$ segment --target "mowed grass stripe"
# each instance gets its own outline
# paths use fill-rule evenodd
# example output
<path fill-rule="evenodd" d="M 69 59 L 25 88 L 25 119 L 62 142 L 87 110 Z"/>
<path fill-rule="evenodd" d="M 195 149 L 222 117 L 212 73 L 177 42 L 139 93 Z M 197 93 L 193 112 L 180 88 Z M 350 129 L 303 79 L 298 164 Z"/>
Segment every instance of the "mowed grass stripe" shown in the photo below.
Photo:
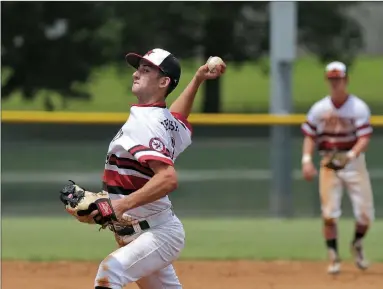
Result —
<path fill-rule="evenodd" d="M 255 259 L 262 260 L 285 259 L 319 260 L 327 258 L 321 233 L 321 219 L 313 219 L 281 220 L 261 219 L 201 219 L 189 218 L 183 220 L 186 231 L 186 246 L 180 259 Z M 98 227 L 79 223 L 69 216 L 60 218 L 3 218 L 2 227 L 2 259 L 17 259 L 41 261 L 64 260 L 101 260 L 116 247 L 112 233 L 106 230 L 99 232 Z M 381 248 L 381 241 L 383 237 L 383 220 L 377 220 L 365 242 L 366 252 L 371 260 L 377 262 L 383 262 L 383 252 Z M 344 260 L 350 259 L 349 243 L 353 234 L 353 220 L 340 220 L 340 251 Z"/>

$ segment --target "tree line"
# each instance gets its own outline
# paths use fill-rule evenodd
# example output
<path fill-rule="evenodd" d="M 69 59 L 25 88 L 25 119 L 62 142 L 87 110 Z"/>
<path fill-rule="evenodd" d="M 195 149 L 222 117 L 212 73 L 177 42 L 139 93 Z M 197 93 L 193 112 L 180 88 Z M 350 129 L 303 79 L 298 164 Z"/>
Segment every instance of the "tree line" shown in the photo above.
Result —
<path fill-rule="evenodd" d="M 25 99 L 32 100 L 40 90 L 58 92 L 66 101 L 74 98 L 91 99 L 91 95 L 80 85 L 86 83 L 93 69 L 107 65 L 124 65 L 122 59 L 127 51 L 145 52 L 152 47 L 163 47 L 181 58 L 190 58 L 201 57 L 205 59 L 212 55 L 219 55 L 227 61 L 240 65 L 246 61 L 259 62 L 269 51 L 269 4 L 265 2 L 211 2 L 207 1 L 197 2 L 68 2 L 1 2 L 1 34 L 2 68 L 10 72 L 2 83 L 2 98 L 9 98 L 17 89 Z M 347 15 L 346 9 L 356 2 L 320 2 L 298 2 L 298 42 L 322 62 L 337 58 L 351 64 L 363 42 L 362 33 L 358 23 Z M 204 93 L 203 112 L 220 112 L 220 79 L 204 83 Z"/>

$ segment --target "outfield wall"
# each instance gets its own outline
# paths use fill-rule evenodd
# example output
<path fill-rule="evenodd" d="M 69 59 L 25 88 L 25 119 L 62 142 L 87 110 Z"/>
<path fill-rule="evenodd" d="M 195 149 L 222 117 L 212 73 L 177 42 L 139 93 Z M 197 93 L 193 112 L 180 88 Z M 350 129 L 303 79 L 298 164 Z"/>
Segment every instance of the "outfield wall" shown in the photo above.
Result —
<path fill-rule="evenodd" d="M 93 124 L 28 124 L 2 123 L 2 209 L 4 215 L 24 213 L 30 215 L 64 213 L 58 197 L 60 188 L 71 178 L 91 190 L 98 190 L 108 143 L 121 126 L 116 124 L 97 125 Z M 271 153 L 269 139 L 270 126 L 265 125 L 251 126 L 212 126 L 194 125 L 194 144 L 177 160 L 176 167 L 179 171 L 180 185 L 178 191 L 171 194 L 175 209 L 180 215 L 243 216 L 269 216 L 269 196 L 270 184 L 273 180 L 270 170 L 269 158 Z M 300 174 L 300 155 L 302 138 L 298 125 L 294 125 L 290 128 L 294 137 L 292 153 L 294 162 L 292 174 L 293 180 L 294 216 L 319 216 L 319 205 L 317 189 L 317 181 L 310 183 L 303 181 Z M 377 215 L 383 217 L 383 195 L 380 191 L 383 186 L 383 157 L 380 150 L 383 145 L 383 128 L 376 128 L 367 159 L 370 167 L 377 206 Z M 347 201 L 343 211 L 350 216 L 350 207 Z"/>

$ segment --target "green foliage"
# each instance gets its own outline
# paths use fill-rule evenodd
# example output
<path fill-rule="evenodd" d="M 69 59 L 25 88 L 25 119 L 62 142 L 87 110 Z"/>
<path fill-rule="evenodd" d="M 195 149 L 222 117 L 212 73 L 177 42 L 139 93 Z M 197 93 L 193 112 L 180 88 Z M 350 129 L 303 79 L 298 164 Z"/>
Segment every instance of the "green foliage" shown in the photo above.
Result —
<path fill-rule="evenodd" d="M 319 260 L 327 258 L 321 234 L 321 219 L 278 220 L 258 219 L 184 219 L 187 241 L 186 246 L 180 259 L 256 259 L 260 260 L 281 259 Z M 98 231 L 97 227 L 86 224 L 78 223 L 70 216 L 63 218 L 6 218 L 2 220 L 3 231 L 2 246 L 3 252 L 2 259 L 45 260 L 101 260 L 108 254 L 116 248 L 113 236 L 110 231 Z M 383 236 L 383 222 L 378 220 L 374 225 L 365 242 L 367 256 L 373 261 L 383 262 L 383 252 L 381 248 L 381 240 Z M 349 245 L 354 229 L 353 220 L 340 220 L 340 253 L 344 260 L 350 260 Z M 28 236 L 28 246 L 25 246 L 25 236 Z"/>
<path fill-rule="evenodd" d="M 106 67 L 102 69 L 94 70 L 89 82 L 85 87 L 92 96 L 91 101 L 77 100 L 69 100 L 66 107 L 62 107 L 60 94 L 51 94 L 52 99 L 56 106 L 56 110 L 79 111 L 91 111 L 128 112 L 130 104 L 136 102 L 136 98 L 130 92 L 132 70 L 127 67 L 122 71 L 117 70 L 113 67 Z M 262 68 L 251 62 L 247 62 L 237 69 L 230 62 L 226 74 L 222 79 L 221 86 L 221 106 L 223 112 L 267 113 L 270 95 L 270 86 L 269 77 L 262 72 Z M 325 95 L 328 91 L 326 84 L 323 77 L 324 66 L 312 57 L 298 59 L 294 65 L 293 78 L 293 92 L 294 112 L 298 113 L 305 112 L 312 103 Z M 383 114 L 383 104 L 381 100 L 381 70 L 383 63 L 383 57 L 359 57 L 355 62 L 350 74 L 350 91 L 362 97 L 371 107 L 373 114 Z M 2 108 L 6 110 L 44 110 L 44 94 L 39 93 L 34 102 L 25 103 L 19 93 L 15 93 L 10 99 L 2 101 Z M 198 63 L 183 63 L 183 73 L 178 88 L 167 98 L 170 104 L 179 94 L 192 77 Z M 203 89 L 198 92 L 193 112 L 201 112 L 202 108 Z"/>
<path fill-rule="evenodd" d="M 124 56 L 128 51 L 144 52 L 155 47 L 163 47 L 183 59 L 201 57 L 205 60 L 212 55 L 220 55 L 226 60 L 239 65 L 248 61 L 259 62 L 269 51 L 269 16 L 267 2 L 254 2 L 232 1 L 230 2 L 23 2 L 2 2 L 2 65 L 9 71 L 9 75 L 2 85 L 2 98 L 10 98 L 18 90 L 23 98 L 31 100 L 40 92 L 44 92 L 44 107 L 48 110 L 56 109 L 50 96 L 52 92 L 59 94 L 63 99 L 63 104 L 67 105 L 67 98 L 90 99 L 91 94 L 83 88 L 93 70 L 106 65 L 125 65 Z M 360 28 L 344 11 L 351 3 L 298 3 L 299 31 L 299 42 L 322 61 L 336 58 L 351 63 L 362 42 Z M 206 83 L 202 111 L 209 112 L 220 112 L 222 103 L 220 79 Z"/>
<path fill-rule="evenodd" d="M 25 99 L 33 99 L 40 90 L 55 91 L 65 98 L 90 98 L 89 94 L 78 85 L 87 81 L 89 75 L 94 68 L 107 63 L 108 57 L 103 53 L 110 43 L 109 39 L 101 37 L 98 32 L 104 25 L 106 13 L 102 3 L 80 2 L 73 3 L 69 2 L 2 2 L 2 66 L 10 69 L 10 74 L 7 79 L 2 85 L 2 99 L 11 96 L 13 92 L 19 90 Z M 47 109 L 52 106 L 47 98 Z"/>
<path fill-rule="evenodd" d="M 300 2 L 298 6 L 298 24 L 300 32 L 300 43 L 307 47 L 307 49 L 317 56 L 322 63 L 335 60 L 343 61 L 350 66 L 358 53 L 363 44 L 362 30 L 356 20 L 347 15 L 347 8 L 355 4 L 355 2 Z"/>

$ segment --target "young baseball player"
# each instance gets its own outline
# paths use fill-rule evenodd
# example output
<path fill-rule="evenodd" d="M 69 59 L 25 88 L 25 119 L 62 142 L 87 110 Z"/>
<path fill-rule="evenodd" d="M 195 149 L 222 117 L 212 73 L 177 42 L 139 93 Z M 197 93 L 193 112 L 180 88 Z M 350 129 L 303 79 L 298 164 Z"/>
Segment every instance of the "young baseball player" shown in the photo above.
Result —
<path fill-rule="evenodd" d="M 328 251 L 330 262 L 328 273 L 340 273 L 340 260 L 337 242 L 337 220 L 341 215 L 341 201 L 343 188 L 347 189 L 353 208 L 354 215 L 356 220 L 354 236 L 351 243 L 351 249 L 354 256 L 356 265 L 361 269 L 366 269 L 368 264 L 363 253 L 362 241 L 365 236 L 374 217 L 373 197 L 368 170 L 366 169 L 365 155 L 373 129 L 370 124 L 370 110 L 366 103 L 358 97 L 348 93 L 347 88 L 348 78 L 346 64 L 337 61 L 329 63 L 326 67 L 326 76 L 330 89 L 330 94 L 318 101 L 312 106 L 307 115 L 307 120 L 301 127 L 305 136 L 303 144 L 302 169 L 303 177 L 309 182 L 317 173 L 311 158 L 316 147 L 321 157 L 319 177 L 319 186 L 323 224 L 323 233 Z"/>
<path fill-rule="evenodd" d="M 183 225 L 174 213 L 168 194 L 176 189 L 178 184 L 174 163 L 178 156 L 191 144 L 192 128 L 187 119 L 191 111 L 194 99 L 198 89 L 204 80 L 218 78 L 225 71 L 225 64 L 221 62 L 212 73 L 206 64 L 200 67 L 187 87 L 168 109 L 165 102 L 166 98 L 178 85 L 181 74 L 181 67 L 176 57 L 167 51 L 158 48 L 149 51 L 143 56 L 133 53 L 127 54 L 126 61 L 137 70 L 133 74 L 132 92 L 138 99 L 138 103 L 131 106 L 129 118 L 111 142 L 108 149 L 103 178 L 104 190 L 109 193 L 113 209 L 118 220 L 122 220 L 122 224 L 116 226 L 115 236 L 120 248 L 113 252 L 101 262 L 94 284 L 96 289 L 121 289 L 128 284 L 136 282 L 140 289 L 178 289 L 182 288 L 171 262 L 177 259 L 184 246 L 185 236 Z M 99 213 L 96 209 L 90 216 L 77 217 L 82 222 L 93 223 Z M 123 220 L 129 220 L 132 225 L 124 226 Z"/>

